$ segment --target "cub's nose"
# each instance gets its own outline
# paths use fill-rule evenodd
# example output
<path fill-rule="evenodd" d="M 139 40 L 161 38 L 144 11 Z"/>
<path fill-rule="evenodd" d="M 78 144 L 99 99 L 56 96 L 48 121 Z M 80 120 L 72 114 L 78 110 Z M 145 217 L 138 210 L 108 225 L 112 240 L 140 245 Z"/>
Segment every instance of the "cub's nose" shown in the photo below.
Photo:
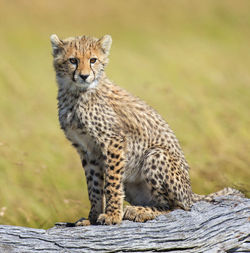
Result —
<path fill-rule="evenodd" d="M 82 78 L 80 79 L 83 79 L 85 82 L 86 80 L 89 76 L 90 75 L 83 75 L 82 74 L 78 75 Z"/>

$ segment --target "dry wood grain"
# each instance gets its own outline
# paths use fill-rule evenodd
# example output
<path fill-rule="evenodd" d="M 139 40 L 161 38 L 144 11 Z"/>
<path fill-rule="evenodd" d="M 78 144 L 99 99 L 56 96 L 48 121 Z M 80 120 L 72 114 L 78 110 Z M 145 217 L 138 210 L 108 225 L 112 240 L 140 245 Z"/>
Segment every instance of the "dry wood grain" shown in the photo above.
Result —
<path fill-rule="evenodd" d="M 0 253 L 5 252 L 9 253 L 16 252 L 65 252 L 73 253 L 76 252 L 230 252 L 250 252 L 250 199 L 230 196 L 232 197 L 218 197 L 214 203 L 199 202 L 195 204 L 191 211 L 176 210 L 166 215 L 158 217 L 156 220 L 144 223 L 136 223 L 125 220 L 120 226 L 103 226 L 71 227 L 57 226 L 47 230 L 3 225 L 0 226 Z"/>

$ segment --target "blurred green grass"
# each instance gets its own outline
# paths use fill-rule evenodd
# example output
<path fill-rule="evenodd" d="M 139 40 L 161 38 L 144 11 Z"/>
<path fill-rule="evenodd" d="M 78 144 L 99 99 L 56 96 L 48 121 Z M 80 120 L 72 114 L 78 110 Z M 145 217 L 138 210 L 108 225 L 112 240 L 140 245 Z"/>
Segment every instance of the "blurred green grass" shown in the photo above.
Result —
<path fill-rule="evenodd" d="M 59 0 L 27 1 L 23 0 L 15 1 L 0 0 L 0 153 L 0 224 L 8 224 L 48 228 L 58 221 L 73 221 L 88 214 L 89 205 L 83 171 L 77 155 L 60 130 L 57 118 L 56 101 L 56 86 L 53 68 L 49 38 L 50 34 L 55 33 L 62 37 L 85 34 L 96 36 L 111 34 L 114 40 L 107 72 L 110 79 L 148 102 L 167 120 L 179 139 L 191 168 L 192 187 L 195 192 L 205 194 L 229 185 L 248 191 L 250 184 L 250 146 L 249 118 L 250 92 L 250 13 L 250 2 L 246 0 L 172 1 L 156 0 L 100 1 L 73 1 Z"/>

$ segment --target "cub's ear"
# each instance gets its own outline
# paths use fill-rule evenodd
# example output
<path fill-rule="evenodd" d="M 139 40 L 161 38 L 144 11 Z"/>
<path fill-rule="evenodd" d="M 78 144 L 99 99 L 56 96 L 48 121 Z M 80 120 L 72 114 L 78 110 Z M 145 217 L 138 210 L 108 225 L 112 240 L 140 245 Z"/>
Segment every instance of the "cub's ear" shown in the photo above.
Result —
<path fill-rule="evenodd" d="M 56 34 L 52 34 L 50 37 L 51 45 L 52 43 L 53 54 L 54 56 L 59 53 L 59 51 L 63 48 L 63 44 L 62 40 L 60 40 Z"/>
<path fill-rule="evenodd" d="M 105 35 L 101 38 L 100 38 L 98 42 L 101 48 L 104 53 L 104 54 L 108 55 L 111 47 L 112 41 L 112 39 L 110 35 Z"/>

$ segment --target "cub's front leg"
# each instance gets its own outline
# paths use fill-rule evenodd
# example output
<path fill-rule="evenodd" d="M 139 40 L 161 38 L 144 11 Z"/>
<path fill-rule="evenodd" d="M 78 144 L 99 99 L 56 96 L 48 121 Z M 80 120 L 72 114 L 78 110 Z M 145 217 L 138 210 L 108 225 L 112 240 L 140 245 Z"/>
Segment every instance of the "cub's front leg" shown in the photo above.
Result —
<path fill-rule="evenodd" d="M 105 184 L 104 191 L 106 200 L 106 204 L 105 213 L 100 215 L 97 221 L 98 224 L 107 225 L 117 224 L 121 223 L 123 216 L 123 201 L 124 195 L 122 182 L 122 178 L 124 171 L 124 162 L 125 164 L 124 155 L 124 141 L 117 138 L 112 138 L 112 140 L 109 144 L 106 154 L 107 154 L 106 160 L 105 177 Z"/>
<path fill-rule="evenodd" d="M 88 219 L 89 220 L 81 219 L 74 224 L 77 226 L 84 226 L 92 224 L 97 224 L 97 220 L 100 214 L 104 212 L 105 206 L 105 198 L 103 190 L 104 186 L 104 180 L 103 159 L 102 157 L 98 159 L 94 160 L 86 160 L 87 154 L 83 152 L 84 151 L 78 149 L 78 154 L 79 152 L 80 156 L 85 173 L 86 180 L 87 182 L 89 199 L 91 204 L 91 208 L 89 214 Z"/>
<path fill-rule="evenodd" d="M 88 190 L 89 199 L 91 204 L 91 207 L 88 218 L 91 224 L 97 224 L 97 220 L 100 214 L 104 211 L 105 207 L 105 202 L 103 189 L 104 185 L 104 177 L 102 165 L 102 161 L 98 161 L 94 160 L 86 161 L 84 158 L 82 161 L 83 168 L 84 167 Z"/>

